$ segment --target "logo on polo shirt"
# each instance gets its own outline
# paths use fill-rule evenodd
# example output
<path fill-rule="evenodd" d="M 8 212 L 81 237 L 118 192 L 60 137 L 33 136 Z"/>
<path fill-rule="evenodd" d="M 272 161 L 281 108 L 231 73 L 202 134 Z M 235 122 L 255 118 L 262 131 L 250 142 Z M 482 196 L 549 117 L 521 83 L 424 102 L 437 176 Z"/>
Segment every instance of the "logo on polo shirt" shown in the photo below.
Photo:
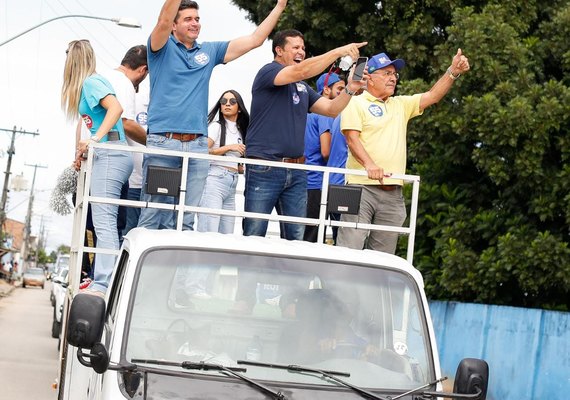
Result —
<path fill-rule="evenodd" d="M 307 90 L 304 84 L 300 83 L 297 83 L 296 86 L 298 92 L 307 92 Z"/>
<path fill-rule="evenodd" d="M 380 117 L 383 115 L 383 111 L 381 107 L 379 105 L 375 104 L 371 104 L 368 109 L 369 112 L 375 117 Z"/>
<path fill-rule="evenodd" d="M 209 57 L 207 53 L 203 52 L 198 52 L 194 57 L 195 62 L 200 65 L 204 65 L 208 64 L 209 60 Z"/>
<path fill-rule="evenodd" d="M 90 129 L 93 127 L 93 122 L 91 118 L 88 114 L 84 114 L 83 113 L 82 118 L 87 128 Z"/>
<path fill-rule="evenodd" d="M 294 105 L 299 104 L 300 100 L 300 98 L 298 94 L 296 93 L 294 93 L 292 97 L 293 103 L 296 104 Z"/>
<path fill-rule="evenodd" d="M 139 125 L 143 126 L 147 126 L 148 116 L 147 112 L 141 112 L 136 115 L 136 121 Z"/>

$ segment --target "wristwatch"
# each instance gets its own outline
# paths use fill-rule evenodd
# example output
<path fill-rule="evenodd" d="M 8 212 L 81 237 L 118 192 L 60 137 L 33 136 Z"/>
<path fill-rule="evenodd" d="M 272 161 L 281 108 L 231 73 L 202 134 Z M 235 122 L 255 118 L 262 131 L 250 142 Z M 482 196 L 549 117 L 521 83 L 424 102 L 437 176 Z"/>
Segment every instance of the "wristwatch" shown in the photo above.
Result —
<path fill-rule="evenodd" d="M 447 70 L 447 72 L 451 79 L 454 80 L 458 79 L 461 75 L 460 73 L 459 73 L 455 75 L 453 73 L 451 69 L 451 67 L 450 66 Z"/>
<path fill-rule="evenodd" d="M 349 87 L 345 87 L 344 90 L 348 95 L 352 96 L 356 94 L 356 91 L 352 91 L 347 88 Z"/>

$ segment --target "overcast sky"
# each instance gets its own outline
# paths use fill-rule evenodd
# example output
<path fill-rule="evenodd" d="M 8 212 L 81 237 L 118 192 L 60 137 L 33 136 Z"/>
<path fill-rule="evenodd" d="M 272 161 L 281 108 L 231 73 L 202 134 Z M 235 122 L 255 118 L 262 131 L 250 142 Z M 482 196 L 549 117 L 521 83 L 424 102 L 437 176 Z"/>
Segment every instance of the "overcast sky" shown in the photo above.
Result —
<path fill-rule="evenodd" d="M 134 45 L 145 44 L 154 25 L 163 2 L 159 0 L 102 0 L 90 2 L 75 0 L 0 0 L 0 42 L 53 17 L 64 15 L 77 14 L 105 17 L 133 17 L 142 24 L 142 29 L 122 28 L 111 22 L 79 18 L 67 18 L 51 22 L 20 37 L 0 48 L 0 128 L 11 129 L 15 126 L 27 131 L 39 131 L 39 136 L 17 135 L 15 145 L 16 152 L 12 161 L 12 177 L 23 174 L 31 186 L 34 168 L 25 164 L 46 166 L 37 170 L 31 234 L 38 235 L 43 217 L 47 236 L 47 246 L 49 251 L 62 244 L 70 244 L 72 225 L 72 218 L 58 216 L 49 209 L 49 198 L 58 176 L 74 159 L 74 124 L 66 121 L 60 106 L 60 92 L 67 44 L 74 39 L 89 39 L 97 55 L 97 71 L 101 72 L 118 66 L 127 49 Z M 224 90 L 232 88 L 241 93 L 248 107 L 251 100 L 251 84 L 256 73 L 262 65 L 272 60 L 270 42 L 227 65 L 215 67 L 210 86 L 210 107 Z M 245 18 L 245 14 L 227 0 L 199 1 L 202 26 L 199 41 L 228 40 L 252 32 L 256 27 Z M 6 209 L 8 218 L 25 221 L 30 190 L 21 192 L 10 191 Z M 3 184 L 11 133 L 0 131 L 0 144 L 1 188 Z"/>

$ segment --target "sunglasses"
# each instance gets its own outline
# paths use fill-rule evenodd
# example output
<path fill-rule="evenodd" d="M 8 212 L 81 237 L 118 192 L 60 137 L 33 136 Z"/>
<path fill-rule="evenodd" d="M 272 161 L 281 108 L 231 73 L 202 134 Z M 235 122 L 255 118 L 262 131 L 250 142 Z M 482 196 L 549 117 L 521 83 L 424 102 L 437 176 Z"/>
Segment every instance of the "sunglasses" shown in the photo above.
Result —
<path fill-rule="evenodd" d="M 226 99 L 228 98 L 221 98 L 219 102 L 222 105 L 226 105 L 228 102 L 229 100 L 229 104 L 233 106 L 233 105 L 237 104 L 237 100 L 234 98 Z"/>

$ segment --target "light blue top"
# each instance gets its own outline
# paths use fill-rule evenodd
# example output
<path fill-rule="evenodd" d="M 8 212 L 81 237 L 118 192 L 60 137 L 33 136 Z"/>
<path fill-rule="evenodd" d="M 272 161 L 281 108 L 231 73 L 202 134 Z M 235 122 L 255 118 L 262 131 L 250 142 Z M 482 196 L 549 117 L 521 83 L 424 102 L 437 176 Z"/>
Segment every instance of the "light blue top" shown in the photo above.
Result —
<path fill-rule="evenodd" d="M 340 129 L 340 115 L 334 119 L 331 129 L 331 145 L 329 157 L 327 164 L 328 167 L 345 168 L 348 154 L 348 147 L 346 139 Z M 345 183 L 345 175 L 341 174 L 333 173 L 329 176 L 329 184 L 344 185 Z"/>
<path fill-rule="evenodd" d="M 305 132 L 305 164 L 310 165 L 325 166 L 327 163 L 323 157 L 321 151 L 321 144 L 320 139 L 321 135 L 328 131 L 330 133 L 334 118 L 313 113 L 307 115 L 307 122 Z M 323 172 L 307 171 L 307 189 L 322 189 Z"/>
<path fill-rule="evenodd" d="M 93 136 L 96 133 L 104 119 L 107 110 L 101 106 L 100 101 L 108 95 L 115 95 L 114 91 L 109 81 L 100 75 L 95 74 L 86 78 L 83 83 L 78 110 L 85 124 Z M 125 141 L 125 135 L 121 117 L 110 131 L 119 131 L 120 140 Z M 106 135 L 98 141 L 105 142 L 108 140 Z"/>
<path fill-rule="evenodd" d="M 150 101 L 148 111 L 148 133 L 164 133 L 168 132 L 201 134 L 207 136 L 207 122 L 209 81 L 214 67 L 223 62 L 229 42 L 213 42 L 195 43 L 192 48 L 188 49 L 171 34 L 165 45 L 156 52 L 150 51 L 150 37 L 148 41 L 148 64 L 150 80 Z"/>

